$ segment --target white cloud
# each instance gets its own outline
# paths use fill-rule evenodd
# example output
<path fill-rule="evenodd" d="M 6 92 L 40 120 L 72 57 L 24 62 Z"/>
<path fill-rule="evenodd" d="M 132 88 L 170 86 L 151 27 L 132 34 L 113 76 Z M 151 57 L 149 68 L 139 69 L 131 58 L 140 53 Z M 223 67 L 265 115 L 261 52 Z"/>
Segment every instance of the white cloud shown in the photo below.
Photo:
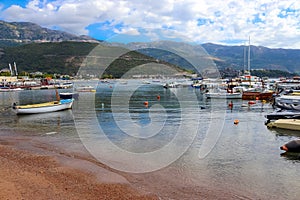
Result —
<path fill-rule="evenodd" d="M 47 1 L 31 0 L 25 8 L 18 6 L 12 6 L 2 11 L 1 15 L 4 20 L 13 21 L 30 21 L 50 28 L 55 26 L 72 33 L 79 34 L 88 34 L 86 28 L 91 24 L 109 22 L 112 31 L 114 30 L 116 34 L 128 33 L 132 35 L 136 35 L 141 34 L 141 30 L 146 34 L 154 38 L 159 36 L 155 32 L 165 33 L 165 37 L 184 37 L 200 43 L 211 42 L 224 44 L 228 41 L 241 41 L 236 44 L 244 44 L 250 34 L 251 36 L 252 44 L 270 47 L 295 48 L 300 48 L 300 5 L 297 0 L 233 0 L 229 1 L 217 0 L 214 1 L 210 0 L 65 0 Z"/>
<path fill-rule="evenodd" d="M 114 29 L 115 33 L 119 34 L 134 35 L 136 36 L 141 34 L 139 32 L 137 29 L 133 28 L 121 28 L 123 29 L 118 30 L 120 29 Z"/>

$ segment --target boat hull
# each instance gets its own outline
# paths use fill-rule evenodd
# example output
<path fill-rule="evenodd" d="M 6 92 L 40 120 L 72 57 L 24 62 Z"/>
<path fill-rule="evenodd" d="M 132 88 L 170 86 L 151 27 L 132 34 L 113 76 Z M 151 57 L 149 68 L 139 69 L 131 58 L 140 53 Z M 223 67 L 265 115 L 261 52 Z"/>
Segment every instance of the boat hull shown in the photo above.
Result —
<path fill-rule="evenodd" d="M 242 93 L 205 93 L 206 98 L 211 99 L 241 99 L 242 97 Z"/>
<path fill-rule="evenodd" d="M 295 130 L 299 131 L 300 129 L 300 120 L 298 119 L 279 119 L 273 122 L 270 122 L 267 126 L 270 128 L 278 128 L 290 130 Z"/>
<path fill-rule="evenodd" d="M 300 119 L 300 112 L 286 111 L 281 111 L 279 112 L 274 112 L 266 115 L 265 117 L 269 120 L 287 119 Z"/>
<path fill-rule="evenodd" d="M 300 111 L 300 96 L 296 95 L 285 95 L 275 98 L 275 106 L 283 109 L 294 110 Z"/>
<path fill-rule="evenodd" d="M 79 93 L 60 93 L 59 95 L 61 99 L 72 99 L 72 98 L 77 100 L 79 96 Z"/>
<path fill-rule="evenodd" d="M 274 92 L 249 92 L 245 91 L 247 92 L 243 92 L 242 99 L 245 100 L 265 100 L 270 101 L 274 98 L 273 97 Z"/>
<path fill-rule="evenodd" d="M 33 114 L 44 113 L 55 112 L 72 108 L 73 100 L 74 99 L 64 99 L 64 100 L 49 102 L 45 103 L 28 105 L 22 106 L 13 106 L 13 111 L 17 114 Z"/>

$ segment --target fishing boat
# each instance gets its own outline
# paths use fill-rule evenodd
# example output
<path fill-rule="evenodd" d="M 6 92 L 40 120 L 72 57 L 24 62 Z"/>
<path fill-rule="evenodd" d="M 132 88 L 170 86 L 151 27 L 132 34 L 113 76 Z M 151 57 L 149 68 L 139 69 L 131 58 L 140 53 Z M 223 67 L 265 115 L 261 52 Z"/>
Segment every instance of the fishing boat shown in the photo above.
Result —
<path fill-rule="evenodd" d="M 254 91 L 248 90 L 250 91 L 244 91 L 242 97 L 243 100 L 265 100 L 270 101 L 274 98 L 273 97 L 274 92 L 269 90 L 259 91 Z"/>
<path fill-rule="evenodd" d="M 60 99 L 62 100 L 35 104 L 23 105 L 16 105 L 16 103 L 14 103 L 12 107 L 13 111 L 17 114 L 32 114 L 43 113 L 54 112 L 68 109 L 72 108 L 72 105 L 74 100 L 72 99 Z"/>
<path fill-rule="evenodd" d="M 278 128 L 290 130 L 295 130 L 299 131 L 300 129 L 300 119 L 278 119 L 278 120 L 268 123 L 267 126 L 269 128 Z"/>

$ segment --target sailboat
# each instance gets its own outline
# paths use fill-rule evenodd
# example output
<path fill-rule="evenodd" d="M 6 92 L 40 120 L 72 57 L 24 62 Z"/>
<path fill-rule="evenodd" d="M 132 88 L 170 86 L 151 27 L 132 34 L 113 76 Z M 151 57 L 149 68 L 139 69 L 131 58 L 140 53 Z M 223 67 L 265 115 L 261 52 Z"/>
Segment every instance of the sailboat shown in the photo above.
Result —
<path fill-rule="evenodd" d="M 243 91 L 242 98 L 244 100 L 268 100 L 268 101 L 272 100 L 274 92 L 275 91 L 271 91 L 266 88 L 265 88 L 264 84 L 259 77 L 253 76 L 251 76 L 250 63 L 251 48 L 250 41 L 250 37 L 249 35 L 248 55 L 248 65 L 247 63 L 248 68 L 246 72 L 245 67 L 245 61 L 244 64 L 244 74 L 245 75 L 241 76 L 241 84 L 239 84 L 243 87 Z M 244 60 L 246 55 L 244 50 Z"/>

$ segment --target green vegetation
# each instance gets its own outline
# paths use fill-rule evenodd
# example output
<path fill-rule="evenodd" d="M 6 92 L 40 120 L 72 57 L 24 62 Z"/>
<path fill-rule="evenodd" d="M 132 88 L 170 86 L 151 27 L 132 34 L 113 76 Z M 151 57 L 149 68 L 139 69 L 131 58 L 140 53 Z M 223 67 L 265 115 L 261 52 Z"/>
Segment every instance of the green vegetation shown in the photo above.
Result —
<path fill-rule="evenodd" d="M 42 72 L 43 76 L 55 75 L 59 77 L 63 75 L 75 76 L 80 68 L 84 68 L 84 62 L 87 57 L 94 48 L 102 44 L 83 42 L 52 42 L 50 43 L 35 43 L 0 49 L 0 69 L 7 68 L 9 63 L 16 62 L 20 77 L 22 75 L 38 76 L 31 73 L 38 72 Z M 101 78 L 119 78 L 129 71 L 135 71 L 135 73 L 156 75 L 154 74 L 169 75 L 178 72 L 185 72 L 192 73 L 194 69 L 192 65 L 183 58 L 169 52 L 157 49 L 148 48 L 129 52 L 116 59 L 108 66 L 103 65 L 105 70 Z M 292 50 L 290 51 L 294 52 L 287 56 L 284 52 L 289 50 L 276 50 L 274 55 L 280 57 L 280 53 L 284 54 L 281 57 L 288 57 L 289 60 L 273 58 L 272 54 L 272 50 L 266 48 L 262 48 L 259 54 L 257 48 L 252 47 L 254 57 L 251 61 L 253 68 L 257 68 L 262 65 L 267 66 L 275 66 L 271 70 L 265 69 L 271 67 L 261 67 L 262 70 L 251 70 L 251 74 L 261 77 L 289 77 L 296 76 L 299 71 L 299 64 L 295 60 L 298 51 Z M 240 74 L 241 69 L 242 55 L 243 47 L 229 47 L 210 44 L 205 46 L 208 52 L 216 58 L 219 58 L 214 60 L 220 71 L 222 77 L 233 77 Z M 116 49 L 106 46 L 102 46 L 104 55 L 97 61 L 101 61 L 105 56 L 109 57 Z M 286 67 L 281 66 L 277 63 L 283 63 L 285 60 L 287 65 L 293 61 L 293 65 Z M 99 71 L 99 62 L 94 62 L 94 70 Z M 176 71 L 169 71 L 164 66 L 170 67 Z M 94 73 L 87 72 L 87 74 L 95 75 L 95 77 L 100 76 Z M 2 72 L 1 75 L 11 75 L 7 72 Z M 149 67 L 146 71 L 144 67 Z M 264 52 L 266 56 L 263 59 Z M 144 66 L 141 68 L 138 66 Z"/>
<path fill-rule="evenodd" d="M 295 76 L 299 76 L 298 75 L 297 73 L 290 73 L 285 71 L 277 70 L 251 70 L 251 75 L 257 76 L 260 77 L 265 77 L 274 78 L 283 77 L 290 78 Z"/>
<path fill-rule="evenodd" d="M 0 72 L 0 76 L 11 76 L 11 73 L 9 72 Z"/>
<path fill-rule="evenodd" d="M 1 55 L 0 60 L 0 65 L 2 69 L 8 66 L 8 63 L 16 62 L 19 71 L 24 71 L 29 73 L 39 71 L 44 73 L 55 74 L 53 73 L 62 74 L 75 75 L 85 57 L 97 44 L 93 43 L 79 42 L 63 42 L 59 43 L 36 43 L 30 44 L 14 47 L 7 47 L 3 49 L 4 54 Z"/>
<path fill-rule="evenodd" d="M 39 76 L 37 75 L 33 75 L 34 72 L 41 72 L 44 74 L 64 74 L 74 76 L 77 74 L 78 70 L 83 64 L 86 57 L 98 44 L 94 43 L 78 42 L 63 42 L 59 43 L 35 43 L 12 47 L 7 47 L 3 49 L 3 52 L 0 58 L 0 68 L 7 68 L 8 63 L 16 62 L 18 70 L 22 75 Z M 108 66 L 103 74 L 102 78 L 120 78 L 127 72 L 134 67 L 149 63 L 161 63 L 170 66 L 178 71 L 184 71 L 177 66 L 165 62 L 159 61 L 156 59 L 135 51 L 131 51 L 115 60 Z"/>
<path fill-rule="evenodd" d="M 158 75 L 163 75 L 163 73 L 166 75 L 173 75 L 176 73 L 185 71 L 187 71 L 173 64 L 163 61 L 157 59 L 136 51 L 132 51 L 123 55 L 110 64 L 110 66 L 104 71 L 103 76 L 104 77 L 108 77 L 119 78 L 121 77 L 130 70 L 134 68 L 134 70 L 130 71 L 130 75 L 155 75 L 160 74 Z M 165 68 L 169 68 L 168 67 L 174 70 L 170 71 Z"/>

